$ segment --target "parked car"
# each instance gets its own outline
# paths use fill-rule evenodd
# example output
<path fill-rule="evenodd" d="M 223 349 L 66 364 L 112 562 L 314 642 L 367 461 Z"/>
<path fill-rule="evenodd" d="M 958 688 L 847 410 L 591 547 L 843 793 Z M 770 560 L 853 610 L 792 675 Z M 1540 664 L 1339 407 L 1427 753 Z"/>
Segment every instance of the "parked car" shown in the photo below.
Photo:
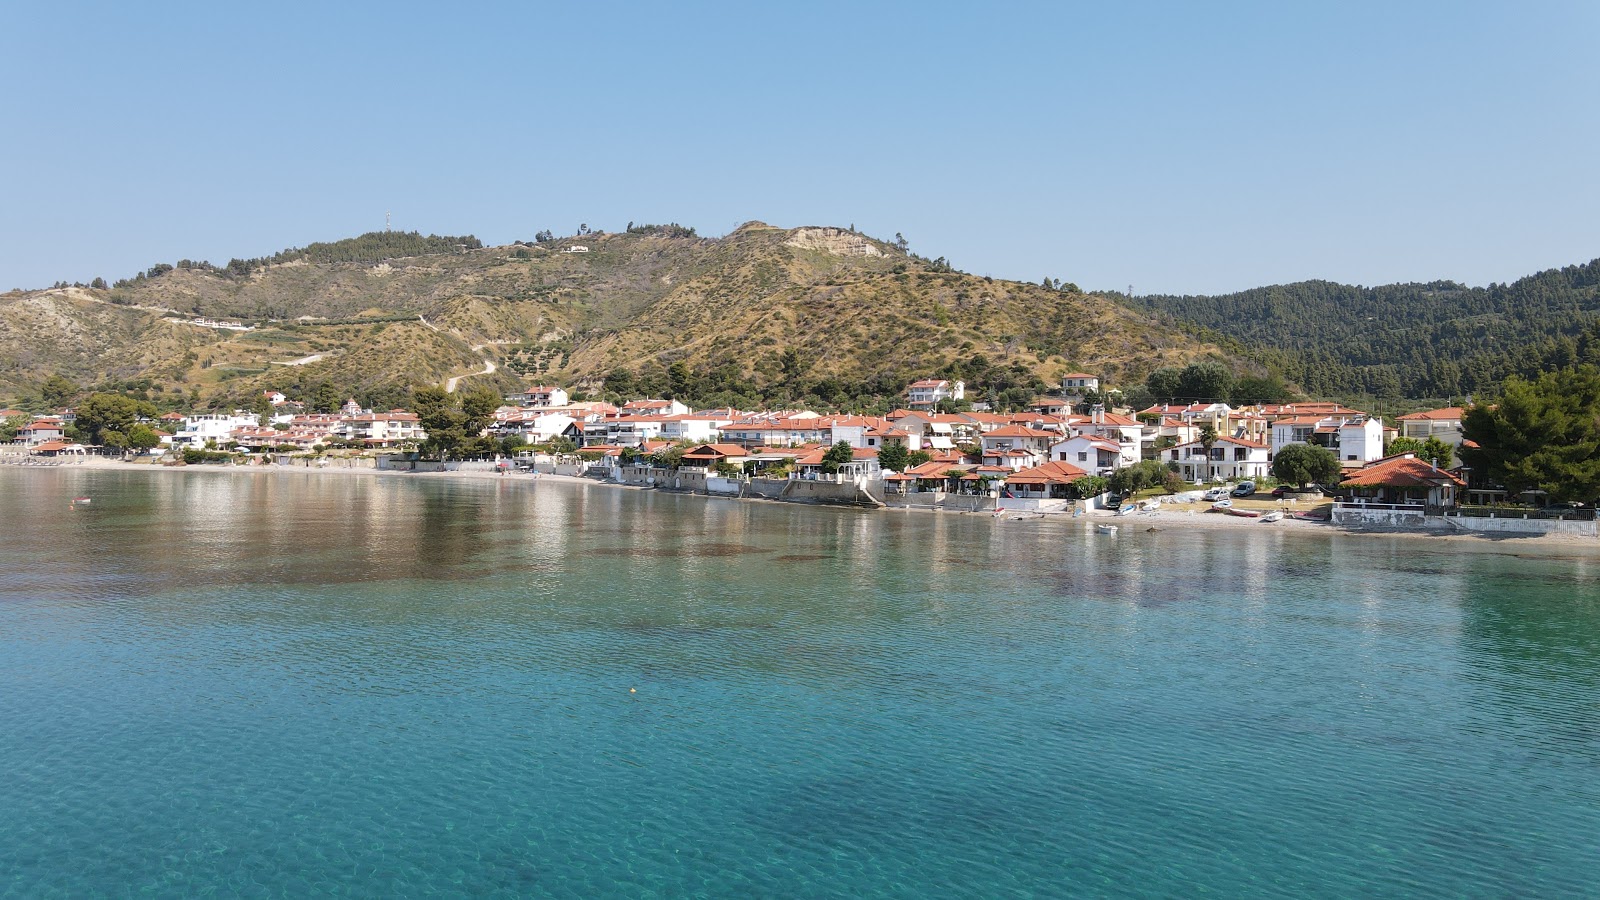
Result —
<path fill-rule="evenodd" d="M 1231 495 L 1238 498 L 1249 497 L 1256 493 L 1256 484 L 1252 481 L 1245 481 L 1240 483 L 1231 491 Z"/>
<path fill-rule="evenodd" d="M 1278 485 L 1270 492 L 1270 496 L 1274 498 L 1282 498 L 1288 494 L 1296 492 L 1296 488 L 1286 485 Z"/>
<path fill-rule="evenodd" d="M 1225 487 L 1218 487 L 1207 490 L 1202 496 L 1206 502 L 1214 502 L 1219 500 L 1226 499 L 1229 495 L 1229 489 Z"/>

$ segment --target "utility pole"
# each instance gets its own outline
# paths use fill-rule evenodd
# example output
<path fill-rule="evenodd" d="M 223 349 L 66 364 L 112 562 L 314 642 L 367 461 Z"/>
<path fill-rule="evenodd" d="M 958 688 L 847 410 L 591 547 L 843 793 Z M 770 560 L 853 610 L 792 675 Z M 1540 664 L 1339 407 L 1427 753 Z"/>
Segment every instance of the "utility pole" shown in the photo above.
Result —
<path fill-rule="evenodd" d="M 389 213 L 383 213 L 383 230 L 388 232 L 389 228 Z"/>

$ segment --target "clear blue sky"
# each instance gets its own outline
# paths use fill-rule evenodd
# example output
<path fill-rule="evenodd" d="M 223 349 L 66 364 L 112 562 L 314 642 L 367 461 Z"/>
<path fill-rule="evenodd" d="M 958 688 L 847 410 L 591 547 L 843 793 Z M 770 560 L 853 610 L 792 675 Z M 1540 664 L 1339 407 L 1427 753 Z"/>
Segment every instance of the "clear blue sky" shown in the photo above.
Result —
<path fill-rule="evenodd" d="M 538 232 L 675 220 L 715 236 L 750 218 L 781 225 L 852 224 L 979 274 L 1154 292 L 1216 292 L 1313 277 L 1367 284 L 1448 277 L 1479 285 L 1600 256 L 1600 3 L 1574 2 L 1277 3 L 351 4 L 8 4 L 0 14 L 9 84 L 0 95 L 0 289 L 127 275 L 157 262 L 250 256 L 381 228 L 389 210 L 397 227 L 508 242 Z"/>

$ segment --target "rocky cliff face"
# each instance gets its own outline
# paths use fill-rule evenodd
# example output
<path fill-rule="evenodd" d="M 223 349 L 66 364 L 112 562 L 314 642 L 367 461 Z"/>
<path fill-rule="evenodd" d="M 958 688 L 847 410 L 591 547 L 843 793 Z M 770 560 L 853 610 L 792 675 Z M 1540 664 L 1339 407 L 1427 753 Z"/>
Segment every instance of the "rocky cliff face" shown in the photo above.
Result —
<path fill-rule="evenodd" d="M 845 257 L 883 257 L 888 255 L 872 241 L 861 234 L 834 227 L 802 227 L 791 230 L 785 245 L 808 250 L 818 250 Z"/>

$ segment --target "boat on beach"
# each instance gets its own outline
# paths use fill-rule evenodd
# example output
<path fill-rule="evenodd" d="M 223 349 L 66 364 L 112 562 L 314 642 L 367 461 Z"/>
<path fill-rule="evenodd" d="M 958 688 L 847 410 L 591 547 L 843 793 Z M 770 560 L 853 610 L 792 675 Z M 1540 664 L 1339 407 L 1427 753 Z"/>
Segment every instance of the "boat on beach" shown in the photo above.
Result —
<path fill-rule="evenodd" d="M 1240 517 L 1251 518 L 1258 518 L 1262 516 L 1261 511 L 1248 509 L 1230 507 L 1224 510 L 1227 514 Z"/>
<path fill-rule="evenodd" d="M 1261 515 L 1259 521 L 1264 523 L 1268 523 L 1281 521 L 1284 517 L 1283 511 L 1274 510 Z"/>
<path fill-rule="evenodd" d="M 1231 509 L 1233 504 L 1231 499 L 1222 499 L 1212 504 L 1211 509 L 1214 511 L 1227 511 Z"/>
<path fill-rule="evenodd" d="M 1113 524 L 1095 524 L 1095 533 L 1107 535 L 1115 535 L 1118 530 L 1118 526 Z"/>

